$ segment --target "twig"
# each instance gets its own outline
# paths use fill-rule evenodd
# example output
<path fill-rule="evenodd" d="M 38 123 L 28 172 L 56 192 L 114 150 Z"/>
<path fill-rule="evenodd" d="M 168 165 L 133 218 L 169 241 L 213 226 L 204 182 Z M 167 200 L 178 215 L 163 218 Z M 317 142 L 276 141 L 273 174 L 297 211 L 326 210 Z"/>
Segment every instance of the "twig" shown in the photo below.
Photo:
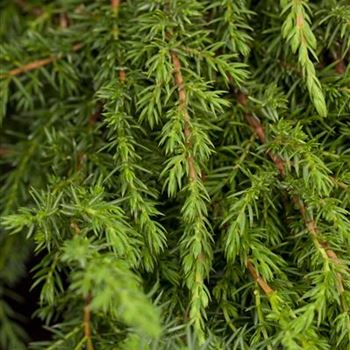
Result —
<path fill-rule="evenodd" d="M 2 74 L 0 74 L 0 78 L 5 78 L 18 75 L 37 69 L 50 64 L 58 60 L 63 58 L 64 57 L 63 53 L 58 55 L 50 56 L 50 57 L 32 62 L 24 65 L 18 68 L 11 70 L 6 73 Z M 72 51 L 74 52 L 78 51 L 82 48 L 82 44 L 78 43 L 72 47 Z"/>
<path fill-rule="evenodd" d="M 302 199 L 297 196 L 292 196 L 292 199 L 299 209 L 301 215 L 310 234 L 313 238 L 317 246 L 320 250 L 325 252 L 327 257 L 332 260 L 335 264 L 339 265 L 341 262 L 334 251 L 329 248 L 328 242 L 322 242 L 319 240 L 317 226 L 316 222 L 312 218 L 310 221 L 307 217 L 307 211 Z M 266 138 L 264 129 L 261 123 L 258 118 L 247 112 L 246 111 L 245 116 L 248 123 L 262 144 L 266 143 Z M 275 154 L 271 152 L 268 152 L 268 155 L 275 165 L 279 172 L 282 177 L 286 177 L 284 160 L 280 156 Z M 240 93 L 237 98 L 238 102 L 244 107 L 246 107 L 248 103 L 248 99 L 246 95 Z M 337 273 L 338 285 L 340 292 L 344 291 L 341 273 Z"/>
<path fill-rule="evenodd" d="M 85 336 L 87 346 L 87 350 L 94 350 L 93 342 L 92 341 L 91 322 L 91 303 L 92 297 L 90 292 L 85 299 L 84 314 L 83 324 L 84 328 L 84 338 Z"/>
<path fill-rule="evenodd" d="M 126 78 L 126 73 L 124 69 L 123 69 L 119 71 L 119 78 L 121 82 L 125 82 Z"/>
<path fill-rule="evenodd" d="M 203 179 L 197 175 L 196 163 L 194 158 L 191 153 L 192 149 L 192 138 L 191 121 L 187 106 L 188 103 L 184 80 L 181 69 L 182 69 L 180 59 L 174 50 L 171 50 L 170 54 L 171 56 L 171 60 L 176 87 L 178 91 L 178 98 L 179 102 L 178 107 L 179 111 L 183 118 L 183 131 L 185 138 L 185 142 L 187 155 L 188 175 L 188 181 L 194 184 Z M 198 318 L 194 320 L 194 326 L 198 333 L 200 343 L 204 342 L 204 335 L 201 323 Z M 200 300 L 194 304 L 191 303 L 187 310 L 190 310 L 188 315 L 189 319 L 193 319 L 192 313 L 194 310 L 197 314 L 197 307 L 206 307 Z M 194 283 L 197 285 L 204 285 L 203 274 L 200 272 L 196 273 Z M 196 259 L 196 263 L 202 266 L 205 257 L 202 247 Z M 197 292 L 193 293 L 193 290 L 191 295 L 192 301 L 199 298 Z M 201 174 L 200 169 L 197 173 Z M 196 305 L 195 309 L 192 305 Z M 185 319 L 187 316 L 185 312 Z"/>
<path fill-rule="evenodd" d="M 256 282 L 264 292 L 267 296 L 269 296 L 274 293 L 274 292 L 273 288 L 269 286 L 269 285 L 258 273 L 253 264 L 249 259 L 247 262 L 247 268 L 249 271 L 251 275 Z"/>
<path fill-rule="evenodd" d="M 50 57 L 34 61 L 17 68 L 11 70 L 4 74 L 0 74 L 0 78 L 5 78 L 22 74 L 42 67 L 50 64 L 64 57 L 63 53 L 58 55 L 50 56 Z M 66 14 L 62 14 L 60 17 L 60 26 L 65 29 L 69 24 L 69 20 Z M 121 0 L 111 0 L 111 6 L 114 12 L 117 12 L 120 6 Z M 79 51 L 83 46 L 80 42 L 71 47 L 73 52 Z M 28 4 L 23 0 L 16 0 L 16 2 L 24 8 L 28 9 Z"/>
<path fill-rule="evenodd" d="M 184 134 L 186 138 L 186 142 L 189 147 L 193 146 L 192 145 L 192 134 L 190 128 L 190 119 L 187 108 L 187 96 L 184 84 L 183 76 L 181 70 L 181 63 L 175 51 L 171 51 L 171 57 L 173 65 L 174 71 L 175 82 L 178 90 L 179 96 L 179 108 L 183 115 L 184 121 Z M 195 167 L 195 161 L 190 153 L 187 158 L 189 170 L 189 177 L 191 181 L 197 181 L 197 175 Z"/>
<path fill-rule="evenodd" d="M 121 0 L 111 0 L 111 6 L 114 11 L 118 10 L 120 6 Z"/>
<path fill-rule="evenodd" d="M 245 118 L 255 134 L 256 134 L 261 144 L 265 144 L 266 142 L 266 136 L 265 131 L 262 125 L 258 119 L 256 117 L 249 113 L 245 113 Z M 268 154 L 278 170 L 281 176 L 284 177 L 286 173 L 285 171 L 285 167 L 284 162 L 280 156 L 269 151 Z M 248 100 L 247 96 L 243 94 L 239 94 L 237 98 L 239 103 L 243 106 L 247 106 Z"/>

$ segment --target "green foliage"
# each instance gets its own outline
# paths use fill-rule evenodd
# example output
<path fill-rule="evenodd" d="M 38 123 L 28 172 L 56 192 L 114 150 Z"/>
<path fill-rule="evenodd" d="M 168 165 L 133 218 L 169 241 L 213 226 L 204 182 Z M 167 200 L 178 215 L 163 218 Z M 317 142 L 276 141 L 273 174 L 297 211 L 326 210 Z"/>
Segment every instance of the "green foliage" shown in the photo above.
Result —
<path fill-rule="evenodd" d="M 350 339 L 350 148 L 350 7 L 347 0 L 301 1 L 194 0 L 54 1 L 4 1 L 0 3 L 0 167 L 0 349 L 97 350 L 205 350 L 209 349 L 272 350 L 349 350 Z M 35 315 L 51 333 L 51 339 L 31 342 L 24 329 L 28 323 L 21 313 L 21 290 L 14 292 L 22 278 L 27 278 L 38 295 Z M 27 272 L 28 260 L 36 255 L 35 269 Z"/>
<path fill-rule="evenodd" d="M 327 111 L 321 85 L 316 75 L 316 71 L 310 57 L 310 55 L 317 58 L 315 50 L 316 50 L 316 38 L 311 29 L 309 14 L 308 14 L 311 10 L 308 6 L 306 1 L 295 0 L 289 1 L 281 0 L 281 4 L 283 7 L 283 13 L 289 12 L 282 27 L 282 34 L 290 43 L 293 54 L 294 53 L 298 52 L 298 60 L 305 75 L 307 86 L 312 100 L 318 113 L 324 117 L 327 115 Z"/>

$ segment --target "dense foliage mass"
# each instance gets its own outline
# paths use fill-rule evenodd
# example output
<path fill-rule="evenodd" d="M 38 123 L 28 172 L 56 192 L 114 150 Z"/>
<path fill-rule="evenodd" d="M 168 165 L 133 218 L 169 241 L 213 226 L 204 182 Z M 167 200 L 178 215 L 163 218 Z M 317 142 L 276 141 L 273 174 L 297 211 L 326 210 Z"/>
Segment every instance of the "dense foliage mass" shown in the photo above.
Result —
<path fill-rule="evenodd" d="M 350 346 L 350 46 L 350 5 L 348 0 L 235 0 L 56 0 L 2 0 L 0 4 L 0 97 L 1 230 L 0 235 L 0 349 L 22 350 L 27 346 L 26 322 L 11 302 L 22 290 L 15 290 L 19 280 L 29 273 L 33 289 L 40 292 L 36 314 L 52 333 L 51 340 L 32 343 L 32 349 L 69 350 L 207 349 L 276 350 L 349 350 Z M 33 271 L 27 271 L 26 262 L 34 254 L 39 262 Z"/>

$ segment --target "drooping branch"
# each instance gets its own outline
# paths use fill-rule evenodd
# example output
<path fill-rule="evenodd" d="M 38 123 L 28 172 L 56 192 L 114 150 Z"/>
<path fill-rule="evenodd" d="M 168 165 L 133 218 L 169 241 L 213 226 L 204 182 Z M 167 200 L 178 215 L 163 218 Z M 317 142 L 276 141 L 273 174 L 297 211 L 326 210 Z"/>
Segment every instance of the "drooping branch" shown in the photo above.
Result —
<path fill-rule="evenodd" d="M 92 339 L 91 320 L 92 316 L 91 311 L 91 306 L 92 296 L 90 291 L 85 299 L 84 314 L 83 321 L 84 333 L 84 337 L 86 340 L 86 346 L 87 350 L 94 350 Z M 103 107 L 102 103 L 97 103 L 95 112 L 91 114 L 88 120 L 88 123 L 90 127 L 94 126 L 100 117 L 102 113 Z M 81 231 L 78 225 L 72 221 L 71 226 L 75 233 L 79 235 Z M 78 171 L 80 169 L 83 157 L 81 156 L 78 160 Z"/>
<path fill-rule="evenodd" d="M 307 214 L 307 209 L 302 199 L 297 196 L 292 196 L 292 201 L 297 206 L 304 221 L 307 229 L 317 246 L 320 250 L 325 252 L 328 258 L 332 260 L 335 264 L 339 265 L 341 262 L 334 251 L 329 247 L 328 243 L 319 239 L 317 225 L 314 219 L 308 219 Z M 246 111 L 245 116 L 247 122 L 262 144 L 266 143 L 266 134 L 264 129 L 259 119 Z M 275 165 L 279 172 L 282 178 L 286 176 L 285 169 L 285 164 L 283 159 L 278 155 L 272 152 L 268 152 L 268 155 Z M 248 99 L 246 95 L 240 93 L 237 97 L 238 102 L 244 107 L 247 107 Z M 339 290 L 343 292 L 343 284 L 341 275 L 337 274 L 338 278 Z"/>
<path fill-rule="evenodd" d="M 204 330 L 204 311 L 207 305 L 207 301 L 209 297 L 208 292 L 205 287 L 204 279 L 209 272 L 208 266 L 210 265 L 210 260 L 211 248 L 209 245 L 210 234 L 205 227 L 205 222 L 206 210 L 198 207 L 195 216 L 184 215 L 183 219 L 185 223 L 194 227 L 191 233 L 187 232 L 182 241 L 183 244 L 187 239 L 185 258 L 184 256 L 184 261 L 189 258 L 192 260 L 193 268 L 195 272 L 188 275 L 187 283 L 189 287 L 191 295 L 191 299 L 189 307 L 189 317 L 199 338 L 199 343 L 204 343 L 205 339 Z M 185 140 L 185 149 L 183 154 L 187 164 L 187 174 L 189 186 L 189 195 L 185 203 L 185 207 L 191 197 L 196 196 L 199 189 L 202 185 L 201 171 L 197 166 L 193 148 L 193 135 L 191 121 L 188 109 L 188 98 L 183 75 L 181 62 L 175 50 L 170 50 L 171 63 L 175 82 L 175 86 L 178 92 L 178 100 L 177 107 L 182 120 L 183 133 Z M 197 236 L 199 246 L 191 243 L 194 242 L 193 235 Z M 203 201 L 203 208 L 205 204 Z"/>

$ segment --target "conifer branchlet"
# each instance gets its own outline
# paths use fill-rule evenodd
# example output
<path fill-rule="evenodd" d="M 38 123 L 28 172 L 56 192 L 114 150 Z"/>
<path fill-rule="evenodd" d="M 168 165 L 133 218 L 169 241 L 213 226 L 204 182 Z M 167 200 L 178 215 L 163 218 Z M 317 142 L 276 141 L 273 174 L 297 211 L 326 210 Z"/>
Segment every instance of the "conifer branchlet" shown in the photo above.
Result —
<path fill-rule="evenodd" d="M 26 348 L 58 350 L 225 349 L 256 350 L 349 350 L 350 339 L 350 18 L 349 1 L 265 0 L 254 2 L 243 0 L 145 0 L 51 1 L 3 0 L 0 5 L 0 186 L 0 348 L 21 350 Z M 20 280 L 30 280 L 36 311 L 34 317 L 50 332 L 46 340 L 31 341 L 33 331 L 22 313 Z"/>

